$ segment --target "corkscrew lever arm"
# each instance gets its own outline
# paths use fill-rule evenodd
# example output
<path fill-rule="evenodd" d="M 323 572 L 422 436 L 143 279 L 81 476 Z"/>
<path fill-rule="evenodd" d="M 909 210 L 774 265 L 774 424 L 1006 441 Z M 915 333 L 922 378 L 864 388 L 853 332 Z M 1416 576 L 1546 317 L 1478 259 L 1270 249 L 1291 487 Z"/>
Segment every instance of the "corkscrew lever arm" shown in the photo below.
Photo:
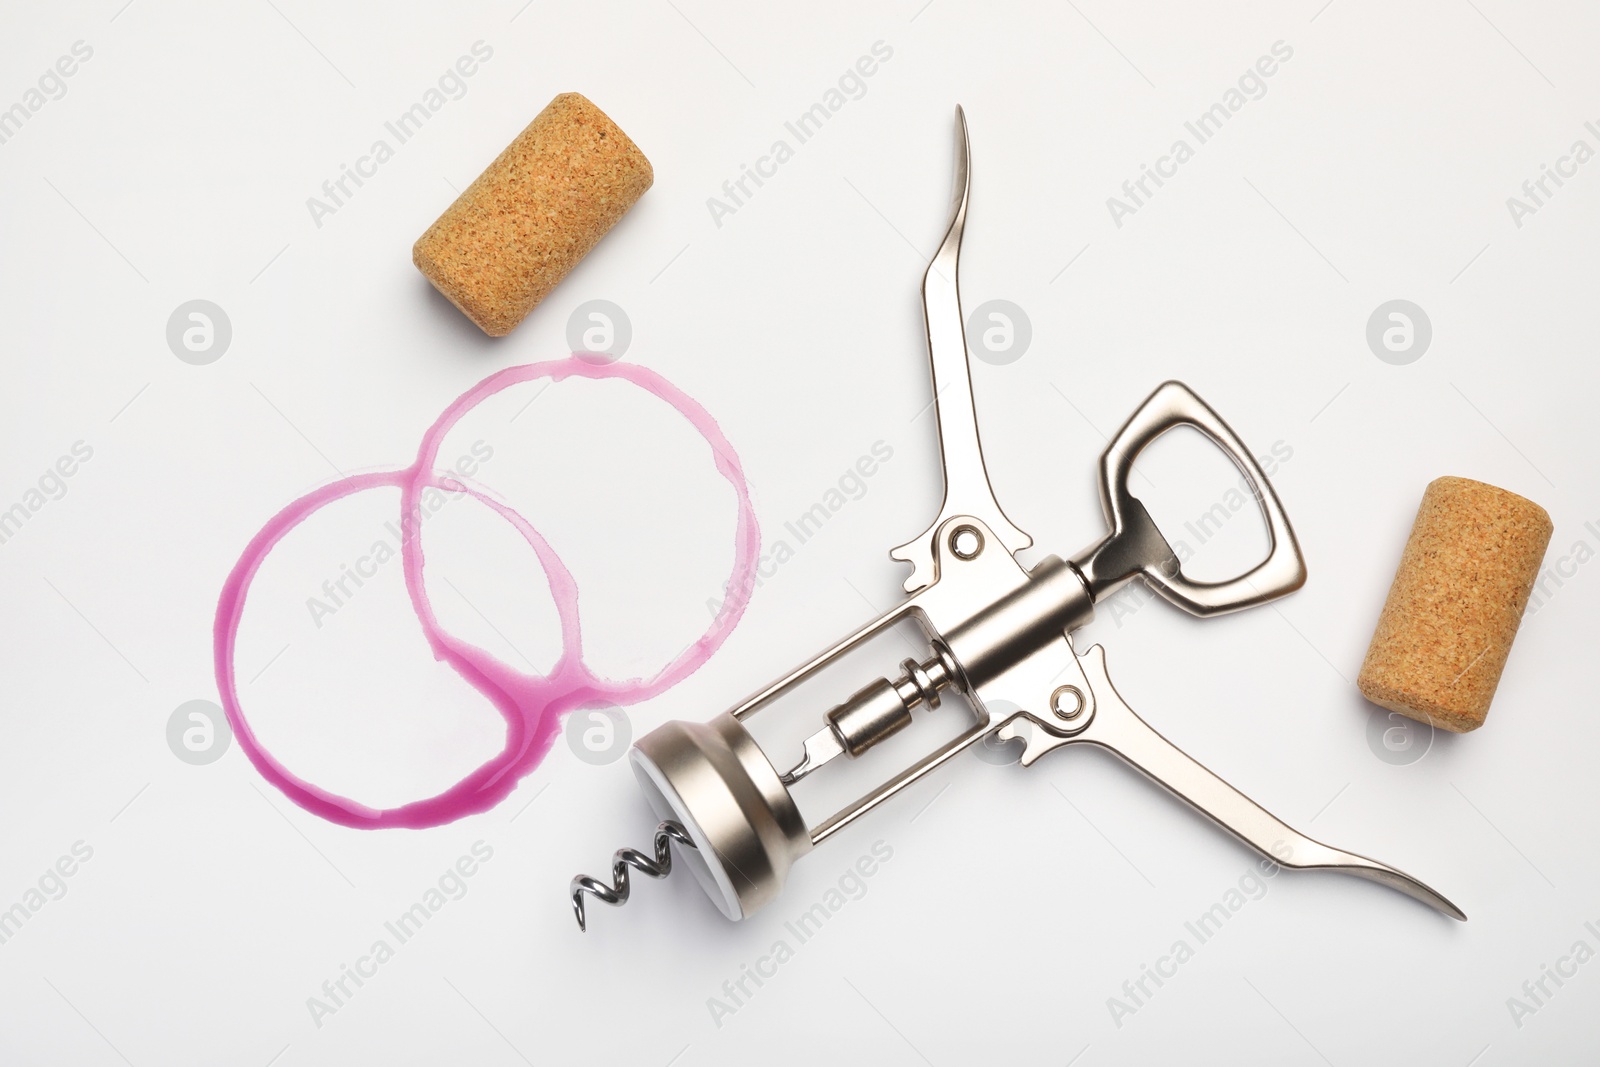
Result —
<path fill-rule="evenodd" d="M 1017 715 L 997 733 L 1003 741 L 1018 737 L 1027 743 L 1021 762 L 1028 766 L 1049 750 L 1075 743 L 1089 743 L 1108 749 L 1280 866 L 1296 869 L 1334 870 L 1359 876 L 1402 892 L 1454 919 L 1465 921 L 1467 916 L 1445 897 L 1410 875 L 1375 860 L 1329 846 L 1301 834 L 1246 797 L 1155 731 L 1123 701 L 1108 677 L 1103 648 L 1095 644 L 1079 657 L 1095 697 L 1080 722 L 1044 724 L 1030 715 Z"/>
<path fill-rule="evenodd" d="M 955 170 L 950 219 L 944 238 L 925 272 L 922 291 L 932 378 L 933 404 L 938 430 L 944 478 L 944 496 L 936 518 L 920 536 L 891 550 L 890 557 L 912 565 L 913 571 L 903 582 L 906 593 L 915 593 L 938 580 L 933 544 L 941 527 L 953 516 L 966 515 L 981 519 L 1009 553 L 1030 547 L 1033 539 L 1009 520 L 997 502 L 986 470 L 977 423 L 958 282 L 960 253 L 970 194 L 971 161 L 964 110 L 956 108 Z"/>

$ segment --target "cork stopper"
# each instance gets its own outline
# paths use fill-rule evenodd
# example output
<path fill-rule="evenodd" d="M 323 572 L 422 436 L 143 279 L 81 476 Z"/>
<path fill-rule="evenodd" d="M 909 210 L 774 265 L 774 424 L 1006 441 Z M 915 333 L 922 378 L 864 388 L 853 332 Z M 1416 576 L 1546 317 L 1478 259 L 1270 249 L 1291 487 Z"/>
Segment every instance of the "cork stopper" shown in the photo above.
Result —
<path fill-rule="evenodd" d="M 555 98 L 414 244 L 413 262 L 432 284 L 489 336 L 506 335 L 575 267 L 653 183 L 653 168 L 637 146 L 595 105 L 578 93 L 563 93 Z"/>
<path fill-rule="evenodd" d="M 1441 477 L 1428 485 L 1357 681 L 1361 695 L 1380 706 L 1454 732 L 1469 732 L 1483 725 L 1554 528 L 1544 508 L 1510 491 L 1465 478 Z"/>

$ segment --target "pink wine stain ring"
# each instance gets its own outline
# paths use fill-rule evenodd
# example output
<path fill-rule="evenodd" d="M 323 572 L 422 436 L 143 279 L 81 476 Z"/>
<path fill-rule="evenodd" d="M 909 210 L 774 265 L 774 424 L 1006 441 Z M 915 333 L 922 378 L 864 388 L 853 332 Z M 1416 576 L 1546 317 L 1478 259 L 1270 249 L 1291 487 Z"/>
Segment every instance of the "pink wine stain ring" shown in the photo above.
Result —
<path fill-rule="evenodd" d="M 625 706 L 659 695 L 705 664 L 738 622 L 753 590 L 760 535 L 741 464 L 714 419 L 701 405 L 651 370 L 635 364 L 593 362 L 577 357 L 510 368 L 487 377 L 452 403 L 425 433 L 415 463 L 404 469 L 360 474 L 320 487 L 287 505 L 252 538 L 223 586 L 214 627 L 215 672 L 223 706 L 242 749 L 261 775 L 298 805 L 330 821 L 357 828 L 432 827 L 487 810 L 505 799 L 548 753 L 566 711 L 597 700 Z M 700 637 L 653 677 L 619 682 L 600 677 L 584 663 L 576 581 L 553 549 L 529 522 L 508 505 L 454 476 L 438 474 L 434 466 L 443 437 L 476 405 L 511 386 L 546 377 L 556 383 L 569 377 L 624 380 L 663 400 L 688 421 L 710 446 L 718 472 L 734 487 L 738 507 L 734 562 L 725 601 Z M 242 710 L 235 678 L 235 644 L 251 582 L 266 557 L 289 532 L 328 504 L 376 488 L 399 488 L 403 529 L 401 556 L 407 592 L 435 659 L 444 661 L 497 708 L 507 725 L 503 751 L 440 794 L 388 809 L 375 809 L 316 786 L 294 774 L 261 745 Z M 429 488 L 467 494 L 510 523 L 534 550 L 549 584 L 561 624 L 562 654 L 547 676 L 519 672 L 483 650 L 446 632 L 431 606 L 423 579 L 424 555 L 415 522 L 420 494 Z"/>

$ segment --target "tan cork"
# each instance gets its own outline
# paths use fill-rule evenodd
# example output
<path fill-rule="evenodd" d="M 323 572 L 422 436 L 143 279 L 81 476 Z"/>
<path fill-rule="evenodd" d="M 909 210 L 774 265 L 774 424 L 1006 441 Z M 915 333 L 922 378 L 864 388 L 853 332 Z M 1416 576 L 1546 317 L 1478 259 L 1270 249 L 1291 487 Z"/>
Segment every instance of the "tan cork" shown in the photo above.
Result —
<path fill-rule="evenodd" d="M 489 336 L 507 335 L 598 243 L 654 182 L 652 166 L 636 145 L 595 105 L 578 93 L 559 94 L 414 244 L 413 261 L 430 282 Z"/>
<path fill-rule="evenodd" d="M 1454 732 L 1469 732 L 1483 725 L 1553 531 L 1548 512 L 1530 500 L 1491 485 L 1458 477 L 1441 477 L 1428 485 L 1357 681 L 1362 696 L 1383 707 Z"/>

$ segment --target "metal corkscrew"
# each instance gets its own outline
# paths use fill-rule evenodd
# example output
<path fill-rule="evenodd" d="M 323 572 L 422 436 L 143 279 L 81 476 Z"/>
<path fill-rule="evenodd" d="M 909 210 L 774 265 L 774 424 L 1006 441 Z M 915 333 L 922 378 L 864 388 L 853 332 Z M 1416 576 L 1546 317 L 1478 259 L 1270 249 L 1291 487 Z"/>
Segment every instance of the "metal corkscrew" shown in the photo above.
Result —
<path fill-rule="evenodd" d="M 696 847 L 692 838 L 682 824 L 666 819 L 658 825 L 654 840 L 654 859 L 632 848 L 619 849 L 613 856 L 612 883 L 608 884 L 590 876 L 580 875 L 574 878 L 571 887 L 573 904 L 580 930 L 587 930 L 583 895 L 588 893 L 613 906 L 625 904 L 631 895 L 629 868 L 633 868 L 653 878 L 664 878 L 672 872 L 670 845 L 673 840 L 691 849 Z"/>
<path fill-rule="evenodd" d="M 1166 740 L 1125 704 L 1110 680 L 1100 645 L 1077 653 L 1068 635 L 1091 620 L 1097 603 L 1135 577 L 1169 602 L 1201 618 L 1265 604 L 1303 586 L 1307 569 L 1290 524 L 1264 472 L 1231 428 L 1186 385 L 1170 380 L 1155 390 L 1113 437 L 1099 460 L 1099 490 L 1110 532 L 1068 560 L 1050 555 L 1028 569 L 1014 558 L 1033 541 L 1001 512 L 985 470 L 972 392 L 956 273 L 970 192 L 970 158 L 964 114 L 960 108 L 952 219 L 922 285 L 946 492 L 937 518 L 923 534 L 889 553 L 912 567 L 904 602 L 725 713 L 705 723 L 668 722 L 640 739 L 629 753 L 634 772 L 659 818 L 654 859 L 627 848 L 614 854 L 612 885 L 581 874 L 569 886 L 580 929 L 586 894 L 615 906 L 629 899 L 629 868 L 660 878 L 672 869 L 671 842 L 688 847 L 681 857 L 724 916 L 746 919 L 776 896 L 794 862 L 869 811 L 987 737 L 1022 741 L 1024 768 L 1054 749 L 1085 743 L 1110 750 L 1283 868 L 1340 870 L 1389 886 L 1462 921 L 1466 916 L 1442 895 L 1394 867 L 1322 844 L 1290 828 Z M 1227 455 L 1251 485 L 1270 538 L 1266 558 L 1243 574 L 1219 583 L 1193 580 L 1128 483 L 1135 460 L 1157 437 L 1181 425 L 1196 428 Z M 745 728 L 746 720 L 870 639 L 905 620 L 921 626 L 932 651 L 925 659 L 906 659 L 893 677 L 881 677 L 826 713 L 795 761 L 775 765 Z M 853 759 L 911 724 L 915 710 L 933 711 L 952 690 L 974 717 L 971 726 L 814 827 L 804 820 L 789 789 L 840 756 Z"/>

